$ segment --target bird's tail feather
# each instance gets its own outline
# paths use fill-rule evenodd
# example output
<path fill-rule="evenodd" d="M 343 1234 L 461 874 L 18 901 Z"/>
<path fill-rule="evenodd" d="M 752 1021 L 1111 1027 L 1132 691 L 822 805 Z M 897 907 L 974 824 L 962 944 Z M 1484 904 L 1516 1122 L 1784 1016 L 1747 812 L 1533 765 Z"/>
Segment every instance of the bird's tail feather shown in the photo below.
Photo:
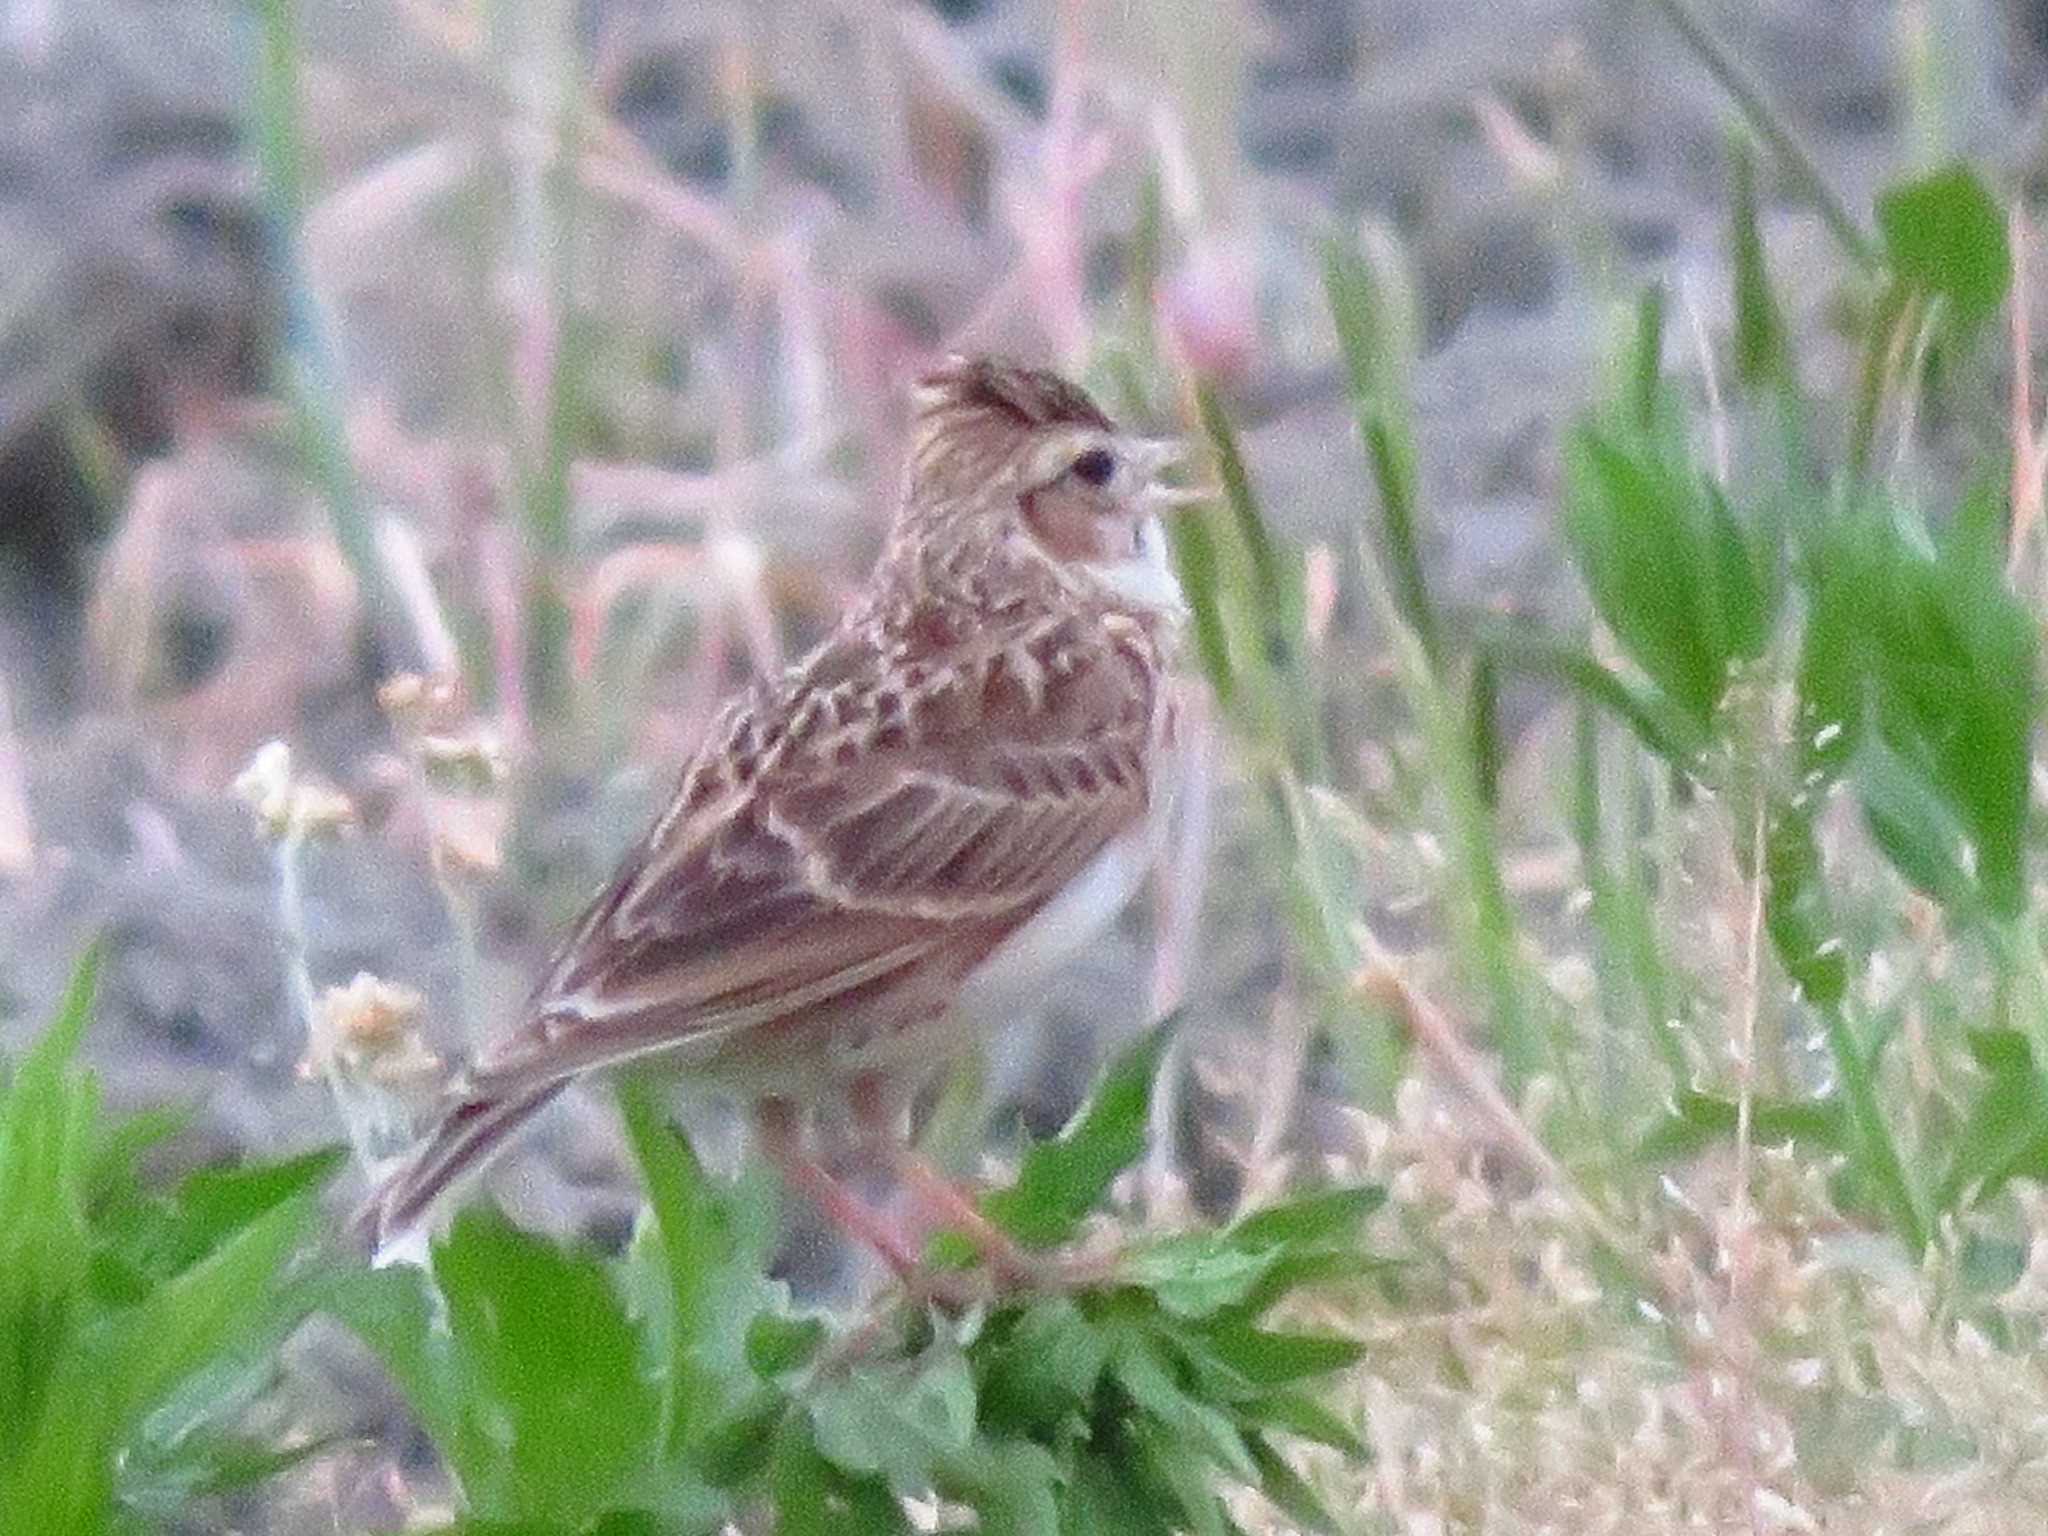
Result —
<path fill-rule="evenodd" d="M 393 1173 L 382 1182 L 355 1218 L 354 1229 L 379 1265 L 406 1259 L 423 1260 L 427 1221 L 435 1206 L 455 1187 L 483 1170 L 510 1137 L 569 1085 L 566 1077 L 503 1096 L 479 1092 L 456 1094 L 422 1145 Z"/>

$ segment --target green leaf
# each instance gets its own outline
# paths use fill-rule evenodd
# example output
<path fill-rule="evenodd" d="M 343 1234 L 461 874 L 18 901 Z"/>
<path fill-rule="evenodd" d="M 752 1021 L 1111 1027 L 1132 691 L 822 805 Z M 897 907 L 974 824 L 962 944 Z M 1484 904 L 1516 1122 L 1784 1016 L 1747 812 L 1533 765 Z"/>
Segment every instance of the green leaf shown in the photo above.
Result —
<path fill-rule="evenodd" d="M 758 1187 L 721 1190 L 706 1176 L 687 1140 L 667 1121 L 655 1082 L 637 1073 L 620 1082 L 619 1100 L 628 1138 L 641 1171 L 667 1276 L 670 1353 L 665 1390 L 670 1426 L 668 1444 L 678 1444 L 730 1407 L 749 1379 L 744 1345 L 756 1315 L 775 1304 L 778 1292 L 763 1278 L 774 1227 Z"/>
<path fill-rule="evenodd" d="M 516 1229 L 495 1211 L 476 1207 L 459 1214 L 449 1235 L 433 1247 L 433 1271 L 446 1299 L 450 1330 L 482 1405 L 504 1450 L 503 1508 L 482 1508 L 484 1514 L 532 1514 L 568 1522 L 585 1521 L 609 1507 L 624 1484 L 653 1459 L 660 1427 L 658 1395 L 641 1373 L 639 1344 L 606 1272 L 596 1260 L 571 1253 Z"/>
<path fill-rule="evenodd" d="M 24 1059 L 18 1076 L 25 1079 L 33 1073 L 55 1074 L 70 1064 L 92 1019 L 105 952 L 105 943 L 97 938 L 89 944 L 76 962 L 54 1019 L 38 1043 Z"/>
<path fill-rule="evenodd" d="M 1190 625 L 1196 657 L 1220 703 L 1228 708 L 1234 696 L 1235 678 L 1221 597 L 1222 587 L 1221 562 L 1216 536 L 1206 510 L 1191 509 L 1170 520 L 1167 529 L 1177 575 L 1190 613 Z"/>
<path fill-rule="evenodd" d="M 1792 359 L 1784 320 L 1770 283 L 1758 220 L 1755 163 L 1746 140 L 1737 138 L 1731 148 L 1732 181 L 1730 241 L 1734 279 L 1736 375 L 1743 386 L 1791 381 Z"/>
<path fill-rule="evenodd" d="M 1565 527 L 1596 609 L 1630 659 L 1702 728 L 1708 723 L 1729 682 L 1732 664 L 1760 654 L 1769 626 L 1770 595 L 1744 532 L 1715 487 L 1697 469 L 1645 437 L 1631 441 L 1584 426 L 1572 435 L 1566 449 Z"/>
<path fill-rule="evenodd" d="M 1765 846 L 1766 883 L 1765 926 L 1781 964 L 1804 996 L 1818 1008 L 1838 1008 L 1847 990 L 1848 969 L 1844 943 L 1828 895 L 1818 842 L 1813 830 L 1809 807 L 1774 803 L 1766 819 Z"/>
<path fill-rule="evenodd" d="M 1952 1211 L 1966 1194 L 1977 1200 L 1993 1195 L 2012 1177 L 2048 1178 L 2048 1083 L 2036 1065 L 2028 1038 L 2016 1030 L 1977 1030 L 1968 1037 L 1971 1053 L 1990 1079 L 1974 1101 L 1952 1143 L 1949 1166 L 1937 1189 L 1936 1211 Z"/>
<path fill-rule="evenodd" d="M 1140 1423 L 1132 1427 L 1131 1436 L 1150 1480 L 1166 1491 L 1179 1515 L 1172 1523 L 1185 1529 L 1189 1536 L 1225 1536 L 1229 1528 L 1212 1487 L 1212 1471 L 1200 1453 L 1208 1449 L 1197 1438 L 1157 1423 Z M 1251 1474 L 1239 1480 L 1252 1481 L 1258 1474 L 1247 1450 L 1243 1459 Z"/>
<path fill-rule="evenodd" d="M 1257 1480 L 1257 1470 L 1236 1428 L 1222 1411 L 1185 1390 L 1175 1379 L 1175 1373 L 1152 1338 L 1134 1329 L 1121 1329 L 1111 1339 L 1110 1371 L 1138 1408 L 1158 1421 L 1176 1439 L 1198 1450 L 1228 1474 L 1248 1484 Z"/>
<path fill-rule="evenodd" d="M 1965 499 L 1940 550 L 1935 578 L 1944 612 L 1966 658 L 1965 670 L 1920 705 L 1923 728 L 1933 739 L 1934 755 L 1945 791 L 1964 816 L 1972 840 L 1977 883 L 1991 909 L 2006 920 L 2016 917 L 2026 906 L 2024 823 L 2028 796 L 2030 741 L 2038 704 L 2038 633 L 2034 619 L 2012 593 L 2004 576 L 2002 500 L 1981 491 Z"/>
<path fill-rule="evenodd" d="M 966 1455 L 941 1466 L 940 1489 L 946 1496 L 970 1501 L 977 1512 L 979 1530 L 990 1536 L 1059 1536 L 1059 1518 L 1056 1488 L 1061 1476 L 1060 1465 L 1044 1447 L 1023 1440 L 983 1438 Z"/>
<path fill-rule="evenodd" d="M 1229 1241 L 1243 1250 L 1290 1244 L 1349 1242 L 1354 1240 L 1366 1220 L 1385 1205 L 1387 1191 L 1380 1185 L 1361 1185 L 1325 1191 L 1280 1202 L 1241 1217 L 1226 1230 Z"/>
<path fill-rule="evenodd" d="M 1255 495 L 1236 436 L 1212 388 L 1203 382 L 1195 390 L 1196 412 L 1213 454 L 1229 519 L 1208 525 L 1217 542 L 1217 599 L 1223 634 L 1230 649 L 1238 727 L 1311 780 L 1323 777 L 1325 752 L 1313 680 L 1309 673 L 1300 553 L 1273 533 Z"/>
<path fill-rule="evenodd" d="M 1713 1143 L 1733 1138 L 1738 1130 L 1739 1107 L 1736 1101 L 1690 1091 L 1678 1094 L 1674 1112 L 1650 1132 L 1638 1146 L 1636 1156 L 1647 1163 L 1689 1158 Z M 1841 1152 L 1853 1151 L 1853 1136 L 1841 1103 L 1831 1097 L 1804 1102 L 1757 1100 L 1751 1106 L 1751 1130 L 1754 1141 L 1766 1145 L 1799 1141 L 1815 1148 Z"/>
<path fill-rule="evenodd" d="M 1859 797 L 1871 835 L 1906 880 L 1953 911 L 1967 915 L 1976 909 L 1976 888 L 1966 863 L 1969 841 L 1964 825 L 1932 784 L 1913 772 L 1897 753 L 1873 735 L 1862 742 L 1853 765 Z"/>
<path fill-rule="evenodd" d="M 260 1162 L 232 1167 L 203 1169 L 188 1175 L 175 1197 L 195 1256 L 209 1250 L 220 1239 L 291 1199 L 322 1188 L 346 1161 L 347 1148 L 336 1145 L 275 1162 Z"/>
<path fill-rule="evenodd" d="M 1243 1302 L 1280 1257 L 1277 1248 L 1248 1249 L 1232 1241 L 1228 1233 L 1196 1233 L 1154 1240 L 1132 1248 L 1118 1261 L 1117 1280 L 1143 1288 L 1171 1313 L 1198 1319 Z"/>
<path fill-rule="evenodd" d="M 58 1370 L 81 1327 L 91 1248 L 85 1200 L 101 1142 L 97 1086 L 91 1075 L 68 1070 L 90 1016 L 102 950 L 96 943 L 81 957 L 55 1019 L 0 1090 L 0 1471 L 6 1468 L 10 1450 L 29 1443 Z"/>
<path fill-rule="evenodd" d="M 1330 1335 L 1268 1330 L 1239 1326 L 1210 1329 L 1201 1336 L 1201 1348 L 1247 1382 L 1259 1387 L 1274 1387 L 1347 1368 L 1363 1357 L 1366 1348 L 1360 1341 Z"/>
<path fill-rule="evenodd" d="M 120 1502 L 134 1510 L 174 1516 L 193 1498 L 243 1491 L 349 1444 L 354 1436 L 338 1433 L 306 1440 L 284 1449 L 244 1436 L 211 1432 L 189 1435 L 178 1441 L 160 1461 L 148 1455 L 123 1459 Z"/>
<path fill-rule="evenodd" d="M 1154 1484 L 1151 1465 L 1144 1461 L 1127 1433 L 1105 1438 L 1103 1442 L 1080 1449 L 1066 1493 L 1062 1531 L 1070 1536 L 1176 1536 L 1175 1504 L 1171 1490 Z"/>
<path fill-rule="evenodd" d="M 822 1319 L 814 1317 L 791 1317 L 764 1311 L 753 1318 L 747 1329 L 745 1348 L 746 1359 L 757 1374 L 766 1379 L 800 1368 L 811 1360 L 826 1336 L 826 1326 Z"/>
<path fill-rule="evenodd" d="M 1973 169 L 1959 163 L 1884 192 L 1877 200 L 1877 220 L 1890 266 L 1901 279 L 1946 300 L 1958 328 L 1971 329 L 1992 313 L 2004 299 L 2012 274 L 2004 218 L 1994 197 Z"/>
<path fill-rule="evenodd" d="M 453 1343 L 436 1321 L 437 1303 L 432 1297 L 426 1274 L 412 1266 L 395 1266 L 377 1270 L 342 1270 L 321 1276 L 314 1286 L 315 1305 L 354 1333 L 382 1363 L 416 1418 L 460 1479 L 468 1486 L 482 1481 L 484 1469 L 466 1459 L 464 1437 L 466 1382 L 454 1356 Z"/>
<path fill-rule="evenodd" d="M 2024 907 L 2024 861 L 2029 737 L 2036 706 L 2034 626 L 2003 580 L 2001 504 L 1983 492 L 1967 497 L 1938 549 L 1904 511 L 1869 499 L 1839 516 L 1818 543 L 1811 576 L 1815 603 L 1800 675 L 1802 748 L 1809 798 L 1852 766 L 1872 826 L 1908 878 L 1966 915 L 1981 910 L 2009 919 Z"/>
<path fill-rule="evenodd" d="M 1867 557 L 1847 517 L 1820 532 L 1808 567 L 1809 611 L 1801 647 L 1797 679 L 1797 742 L 1804 804 L 1817 804 L 1831 785 L 1847 771 L 1864 726 L 1870 603 L 1880 600 L 1867 567 Z"/>
<path fill-rule="evenodd" d="M 950 1230 L 933 1233 L 925 1245 L 922 1261 L 935 1272 L 953 1271 L 960 1272 L 971 1271 L 981 1260 L 981 1254 L 973 1239 L 964 1233 Z"/>
<path fill-rule="evenodd" d="M 1078 1418 L 1088 1409 L 1107 1362 L 1109 1344 L 1070 1297 L 1055 1296 L 1027 1302 L 1004 1332 L 992 1332 L 984 1349 L 977 1350 L 983 1420 L 1001 1429 L 1050 1433 L 1071 1415 Z"/>
<path fill-rule="evenodd" d="M 706 1427 L 697 1437 L 692 1447 L 692 1461 L 712 1488 L 733 1488 L 756 1475 L 771 1459 L 779 1430 L 789 1412 L 789 1400 L 780 1391 L 764 1390 L 733 1413 Z"/>
<path fill-rule="evenodd" d="M 987 1195 L 982 1205 L 988 1217 L 1028 1247 L 1050 1247 L 1069 1238 L 1083 1216 L 1099 1203 L 1118 1173 L 1135 1160 L 1143 1149 L 1153 1081 L 1168 1044 L 1173 1021 L 1171 1017 L 1149 1028 L 1119 1055 L 1074 1123 L 1058 1139 L 1033 1146 L 1026 1154 L 1014 1185 Z"/>
<path fill-rule="evenodd" d="M 878 1366 L 820 1382 L 804 1399 L 818 1453 L 847 1474 L 884 1477 L 892 1486 L 913 1491 L 930 1485 L 942 1458 L 967 1451 L 975 1430 L 977 1394 L 965 1357 L 947 1341 L 920 1359 L 894 1366 Z"/>
<path fill-rule="evenodd" d="M 137 1113 L 115 1124 L 100 1127 L 87 1178 L 87 1199 L 95 1210 L 133 1194 L 137 1179 L 137 1164 L 145 1152 L 186 1130 L 194 1116 L 188 1107 L 157 1106 Z"/>
<path fill-rule="evenodd" d="M 1604 666 L 1582 642 L 1563 639 L 1526 620 L 1481 622 L 1477 643 L 1491 662 L 1505 674 L 1540 677 L 1565 685 L 1627 726 L 1646 747 L 1683 772 L 1693 772 L 1710 739 L 1707 731 L 1659 692 L 1644 688 Z"/>
<path fill-rule="evenodd" d="M 1479 798 L 1489 812 L 1498 812 L 1500 780 L 1506 756 L 1499 729 L 1499 675 L 1495 663 L 1482 652 L 1474 659 L 1467 698 L 1467 722 L 1472 744 L 1473 767 Z"/>
<path fill-rule="evenodd" d="M 1628 401 L 1636 427 L 1646 433 L 1654 428 L 1658 417 L 1661 392 L 1661 361 L 1666 313 L 1666 296 L 1662 285 L 1653 283 L 1645 286 L 1638 299 L 1635 334 L 1628 358 Z"/>
<path fill-rule="evenodd" d="M 117 1368 L 118 1423 L 128 1428 L 173 1385 L 221 1351 L 263 1311 L 263 1299 L 274 1291 L 285 1265 L 306 1236 L 312 1212 L 311 1195 L 300 1192 L 249 1221 L 219 1243 L 210 1254 L 160 1286 L 122 1316 L 118 1330 L 119 1343 L 110 1363 Z"/>
<path fill-rule="evenodd" d="M 1236 535 L 1249 557 L 1253 584 L 1254 612 L 1263 628 L 1259 650 L 1266 665 L 1276 672 L 1285 672 L 1299 657 L 1298 637 L 1290 633 L 1289 616 L 1299 604 L 1291 589 L 1290 574 L 1283 549 L 1261 514 L 1234 431 L 1214 392 L 1205 385 L 1197 385 L 1196 409 L 1215 454 L 1226 506 L 1233 515 Z"/>
<path fill-rule="evenodd" d="M 1258 1484 L 1261 1493 L 1290 1521 L 1299 1529 L 1323 1536 L 1340 1536 L 1340 1528 L 1331 1514 L 1311 1488 L 1286 1462 L 1263 1436 L 1247 1436 L 1247 1444 L 1260 1473 Z"/>
<path fill-rule="evenodd" d="M 200 1170 L 188 1176 L 171 1198 L 137 1196 L 102 1222 L 102 1250 L 96 1257 L 101 1282 L 118 1273 L 126 1283 L 122 1299 L 135 1300 L 147 1286 L 178 1274 L 216 1248 L 225 1238 L 283 1203 L 323 1187 L 344 1162 L 347 1150 L 336 1146 L 280 1161 Z"/>
<path fill-rule="evenodd" d="M 822 1456 L 810 1436 L 807 1419 L 800 1415 L 788 1419 L 774 1446 L 769 1479 L 777 1520 L 777 1536 L 850 1536 L 854 1532 L 884 1536 L 911 1530 L 899 1504 L 879 1477 L 849 1477 Z"/>
<path fill-rule="evenodd" d="M 1267 1393 L 1258 1399 L 1235 1405 L 1241 1421 L 1265 1430 L 1277 1430 L 1333 1448 L 1361 1464 L 1371 1459 L 1370 1449 L 1350 1426 L 1318 1398 L 1302 1391 L 1284 1390 Z"/>

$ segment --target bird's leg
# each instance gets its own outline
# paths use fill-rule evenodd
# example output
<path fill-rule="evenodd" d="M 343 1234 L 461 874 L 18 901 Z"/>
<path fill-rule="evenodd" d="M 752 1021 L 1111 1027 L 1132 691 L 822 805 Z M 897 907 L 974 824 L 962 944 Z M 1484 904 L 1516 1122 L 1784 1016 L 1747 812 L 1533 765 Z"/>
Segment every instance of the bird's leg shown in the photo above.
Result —
<path fill-rule="evenodd" d="M 904 1134 L 904 1112 L 899 1100 L 884 1083 L 872 1077 L 857 1079 L 849 1090 L 850 1108 L 865 1142 L 874 1149 L 906 1189 L 945 1228 L 961 1233 L 1002 1280 L 1042 1287 L 1055 1278 L 1054 1268 L 991 1222 L 953 1181 L 945 1177 L 913 1149 Z"/>
<path fill-rule="evenodd" d="M 876 1252 L 906 1284 L 919 1272 L 918 1258 L 894 1223 L 849 1189 L 811 1155 L 804 1145 L 801 1117 L 795 1106 L 783 1098 L 763 1099 L 755 1108 L 754 1123 L 759 1144 L 786 1184 L 809 1200 L 835 1225 Z"/>
<path fill-rule="evenodd" d="M 811 1155 L 804 1146 L 801 1115 L 787 1099 L 768 1098 L 755 1106 L 754 1123 L 758 1143 L 787 1185 L 811 1201 L 828 1220 L 881 1257 L 912 1296 L 963 1302 L 969 1299 L 934 1281 L 897 1225 L 847 1187 Z"/>

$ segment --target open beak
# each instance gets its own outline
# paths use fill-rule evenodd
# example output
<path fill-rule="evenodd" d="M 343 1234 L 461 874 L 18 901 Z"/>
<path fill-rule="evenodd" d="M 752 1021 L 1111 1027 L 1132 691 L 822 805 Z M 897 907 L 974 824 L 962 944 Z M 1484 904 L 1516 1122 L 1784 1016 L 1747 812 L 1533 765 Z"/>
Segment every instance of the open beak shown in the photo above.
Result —
<path fill-rule="evenodd" d="M 1124 453 L 1141 488 L 1140 496 L 1147 513 L 1168 514 L 1213 500 L 1217 493 L 1214 487 L 1180 487 L 1161 484 L 1158 477 L 1165 471 L 1184 461 L 1189 456 L 1189 445 L 1181 439 L 1140 439 L 1129 443 Z"/>
<path fill-rule="evenodd" d="M 1187 443 L 1178 439 L 1130 439 L 1123 447 L 1123 454 L 1133 473 L 1142 483 L 1154 481 L 1162 472 L 1183 460 L 1187 453 Z"/>
<path fill-rule="evenodd" d="M 1150 510 L 1162 514 L 1171 514 L 1216 500 L 1221 492 L 1216 486 L 1175 487 L 1153 484 L 1145 493 L 1146 504 Z"/>

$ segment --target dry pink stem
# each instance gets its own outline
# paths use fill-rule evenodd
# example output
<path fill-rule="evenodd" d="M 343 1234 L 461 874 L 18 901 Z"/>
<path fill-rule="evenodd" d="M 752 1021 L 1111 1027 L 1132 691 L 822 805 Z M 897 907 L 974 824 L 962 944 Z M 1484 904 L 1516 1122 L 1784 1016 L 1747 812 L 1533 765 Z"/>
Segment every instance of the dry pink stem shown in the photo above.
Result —
<path fill-rule="evenodd" d="M 800 469 L 816 458 L 830 436 L 822 432 L 797 439 L 770 457 L 758 457 L 729 464 L 707 473 L 682 472 L 648 464 L 580 461 L 571 468 L 571 486 L 579 537 L 600 541 L 623 519 L 639 520 L 650 514 L 678 519 L 707 520 L 724 508 L 772 490 L 777 501 L 827 513 L 851 513 L 863 504 L 847 487 Z"/>
<path fill-rule="evenodd" d="M 608 553 L 591 568 L 579 584 L 571 603 L 570 657 L 574 674 L 587 679 L 595 665 L 606 623 L 617 602 L 629 591 L 645 586 L 666 587 L 689 584 L 702 573 L 703 553 L 696 548 L 672 544 L 637 544 Z"/>
<path fill-rule="evenodd" d="M 1172 831 L 1173 841 L 1155 872 L 1152 894 L 1158 938 L 1154 949 L 1150 1004 L 1155 1018 L 1173 1010 L 1184 997 L 1206 880 L 1213 815 L 1213 797 L 1216 763 L 1216 734 L 1205 690 L 1181 689 L 1179 724 L 1177 806 Z"/>
<path fill-rule="evenodd" d="M 407 431 L 383 398 L 372 398 L 350 411 L 345 426 L 350 457 L 371 489 L 382 499 L 412 508 L 444 510 L 450 499 L 448 492 L 452 471 L 446 440 L 421 438 Z"/>
<path fill-rule="evenodd" d="M 1013 204 L 1018 233 L 1023 241 L 1025 267 L 1039 316 L 1061 357 L 1076 360 L 1085 350 L 1087 334 L 1084 310 L 1080 242 L 1081 203 L 1091 173 L 1084 160 L 1080 121 L 1081 85 L 1085 59 L 1085 0 L 1058 0 L 1047 122 L 1040 148 L 1044 187 L 1038 197 L 1021 197 Z"/>
<path fill-rule="evenodd" d="M 1912 334 L 1912 350 L 1901 383 L 1898 435 L 1894 458 L 1895 466 L 1903 466 L 1911 452 L 1925 380 L 1925 368 L 1942 310 L 1943 300 L 1938 294 L 1927 306 Z"/>
<path fill-rule="evenodd" d="M 145 463 L 136 473 L 121 523 L 102 560 L 86 621 L 96 649 L 108 662 L 118 699 L 125 703 L 133 700 L 148 666 L 148 646 L 157 599 L 156 566 L 171 525 L 177 476 L 168 460 Z"/>
<path fill-rule="evenodd" d="M 509 527 L 499 520 L 485 520 L 476 527 L 478 577 L 491 632 L 499 726 L 509 753 L 522 756 L 531 738 L 530 713 L 525 686 L 526 608 L 521 591 L 523 564 L 520 548 Z"/>
<path fill-rule="evenodd" d="M 2008 569 L 2009 578 L 2018 578 L 2028 538 L 2042 517 L 2044 498 L 2042 440 L 2048 433 L 2048 419 L 2039 431 L 2034 428 L 2031 392 L 2031 349 L 2027 259 L 2029 246 L 2027 226 L 2021 207 L 2016 201 L 2009 210 L 2008 233 L 2012 267 L 2009 307 L 2012 342 L 2012 384 L 2011 429 L 2013 459 L 2011 493 L 2012 516 Z"/>
<path fill-rule="evenodd" d="M 1490 91 L 1481 91 L 1472 98 L 1473 113 L 1489 146 L 1517 183 L 1532 190 L 1548 191 L 1557 187 L 1563 178 L 1563 166 L 1555 150 L 1540 140 L 1499 96 Z"/>
<path fill-rule="evenodd" d="M 607 131 L 600 146 L 583 155 L 579 174 L 586 185 L 607 193 L 649 215 L 659 225 L 675 231 L 723 260 L 736 271 L 752 265 L 752 246 L 721 207 L 695 193 L 651 163 L 621 134 Z"/>
<path fill-rule="evenodd" d="M 781 669 L 782 659 L 778 630 L 757 559 L 752 558 L 747 534 L 741 531 L 752 511 L 753 476 L 742 476 L 737 482 L 738 496 L 719 500 L 707 509 L 708 544 L 714 556 L 723 552 L 735 556 L 717 561 L 724 584 L 720 599 L 735 609 L 757 674 L 772 675 Z M 758 312 L 766 300 L 766 275 L 751 269 L 742 275 L 733 328 L 737 349 L 734 386 L 725 390 L 717 434 L 717 458 L 721 464 L 738 465 L 747 460 L 746 394 L 736 381 L 757 376 L 753 343 Z"/>
<path fill-rule="evenodd" d="M 794 237 L 784 237 L 772 246 L 774 289 L 781 334 L 781 349 L 786 389 L 801 435 L 807 438 L 825 434 L 835 415 L 831 405 L 833 385 L 825 343 L 824 297 L 813 277 L 810 264 Z"/>
<path fill-rule="evenodd" d="M 433 141 L 387 158 L 318 200 L 305 219 L 303 240 L 317 287 L 338 292 L 349 286 L 350 265 L 361 258 L 381 259 L 392 227 L 417 216 L 424 206 L 452 190 L 473 173 L 478 162 L 473 146 L 454 138 Z"/>
<path fill-rule="evenodd" d="M 1755 1266 L 1754 1218 L 1750 1198 L 1757 1024 L 1760 1010 L 1765 812 L 1760 799 L 1755 812 L 1749 871 L 1740 1000 L 1735 1188 L 1730 1222 L 1721 1239 L 1729 1271 L 1729 1311 L 1742 1333 L 1732 1364 L 1737 1384 L 1736 1425 L 1737 1455 L 1751 1530 L 1761 1536 L 1760 1480 L 1757 1467 L 1755 1427 L 1757 1396 L 1753 1367 L 1755 1318 L 1751 1304 Z"/>
<path fill-rule="evenodd" d="M 1466 1094 L 1487 1122 L 1525 1166 L 1570 1202 L 1590 1231 L 1618 1253 L 1632 1252 L 1632 1245 L 1578 1189 L 1568 1172 L 1557 1162 L 1497 1086 L 1481 1058 L 1465 1042 L 1455 1024 L 1441 1009 L 1411 988 L 1388 961 L 1372 961 L 1353 978 L 1352 986 L 1369 1000 L 1393 1012 L 1422 1047 Z"/>
<path fill-rule="evenodd" d="M 25 757 L 14 725 L 11 699 L 4 680 L 0 678 L 0 873 L 19 874 L 26 872 L 34 861 L 35 837 L 26 785 Z"/>
<path fill-rule="evenodd" d="M 906 55 L 925 75 L 944 90 L 949 100 L 964 112 L 1004 151 L 1026 141 L 1037 126 L 1013 100 L 989 85 L 981 65 L 955 33 L 927 7 L 892 6 L 890 16 Z"/>
<path fill-rule="evenodd" d="M 460 652 L 447 621 L 417 534 L 405 519 L 392 513 L 378 517 L 374 534 L 376 552 L 414 635 L 424 672 L 436 676 L 454 675 L 460 671 Z"/>

